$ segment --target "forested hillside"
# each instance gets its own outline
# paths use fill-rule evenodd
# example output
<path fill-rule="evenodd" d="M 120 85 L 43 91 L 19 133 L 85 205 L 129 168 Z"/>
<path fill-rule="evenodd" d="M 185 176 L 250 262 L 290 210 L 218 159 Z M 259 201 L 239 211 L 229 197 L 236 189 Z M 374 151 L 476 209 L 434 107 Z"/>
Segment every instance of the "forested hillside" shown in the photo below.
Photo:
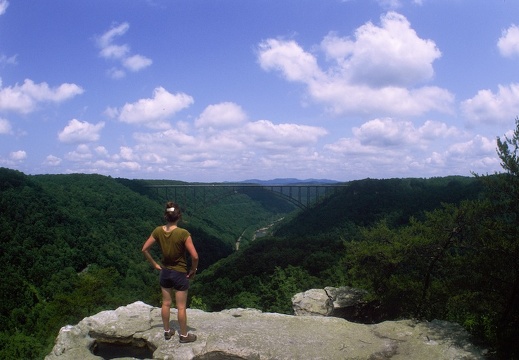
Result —
<path fill-rule="evenodd" d="M 391 222 L 390 226 L 395 228 L 409 223 L 411 218 L 425 218 L 425 211 L 442 207 L 442 203 L 456 204 L 463 200 L 475 199 L 482 195 L 482 186 L 475 178 L 461 177 L 449 177 L 433 179 L 398 179 L 378 180 L 370 179 L 355 181 L 309 208 L 296 213 L 289 221 L 282 222 L 274 229 L 274 236 L 259 240 L 221 261 L 200 275 L 193 285 L 192 293 L 196 300 L 201 300 L 205 309 L 214 311 L 235 307 L 253 307 L 276 312 L 291 313 L 291 298 L 293 294 L 313 287 L 342 286 L 346 280 L 340 262 L 345 250 L 344 240 L 358 237 L 361 228 L 373 226 L 379 221 Z M 215 287 L 230 296 L 221 296 L 220 291 L 214 292 Z"/>
<path fill-rule="evenodd" d="M 384 180 L 370 179 L 349 182 L 347 187 L 341 189 L 314 206 L 297 214 L 293 221 L 281 224 L 276 232 L 276 236 L 297 235 L 311 235 L 324 234 L 350 227 L 350 225 L 369 226 L 380 220 L 384 220 L 392 226 L 399 226 L 409 223 L 410 218 L 423 219 L 426 212 L 441 207 L 442 203 L 458 203 L 463 200 L 475 199 L 481 195 L 482 184 L 473 177 L 452 176 L 448 177 L 425 179 L 388 179 Z"/>
<path fill-rule="evenodd" d="M 145 260 L 140 250 L 149 233 L 163 221 L 163 204 L 175 194 L 185 214 L 182 225 L 190 231 L 201 258 L 200 271 L 190 289 L 190 306 L 210 311 L 236 307 L 253 307 L 266 311 L 291 313 L 291 296 L 300 291 L 328 286 L 355 286 L 369 291 L 367 313 L 359 317 L 366 321 L 404 318 L 441 319 L 460 323 L 497 358 L 512 359 L 519 357 L 519 224 L 519 120 L 514 137 L 496 142 L 504 173 L 484 176 L 423 179 L 368 179 L 350 182 L 342 189 L 301 212 L 267 191 L 259 189 L 231 193 L 216 187 L 210 197 L 196 193 L 167 193 L 164 187 L 148 187 L 180 182 L 132 180 L 82 174 L 29 176 L 14 170 L 0 168 L 0 339 L 0 359 L 39 359 L 49 352 L 60 327 L 97 312 L 140 300 L 156 306 L 160 304 L 157 275 Z M 276 222 L 269 236 L 254 239 L 254 230 Z M 239 251 L 234 251 L 237 239 L 242 241 Z"/>
<path fill-rule="evenodd" d="M 104 309 L 117 307 L 138 300 L 156 305 L 160 302 L 156 274 L 145 260 L 140 249 L 154 227 L 163 223 L 163 206 L 167 199 L 163 195 L 146 187 L 149 182 L 81 174 L 28 176 L 17 171 L 0 168 L 0 272 L 2 279 L 0 286 L 0 358 L 40 358 L 49 351 L 59 328 L 68 323 L 74 323 L 89 315 Z M 233 253 L 236 239 L 247 230 L 251 238 L 254 231 L 280 215 L 278 200 L 263 198 L 261 202 L 241 193 L 231 197 L 224 197 L 211 206 L 203 207 L 191 198 L 186 210 L 182 225 L 191 232 L 201 258 L 199 269 L 203 270 L 219 259 Z M 293 210 L 285 205 L 282 210 Z M 205 209 L 196 212 L 192 208 Z"/>

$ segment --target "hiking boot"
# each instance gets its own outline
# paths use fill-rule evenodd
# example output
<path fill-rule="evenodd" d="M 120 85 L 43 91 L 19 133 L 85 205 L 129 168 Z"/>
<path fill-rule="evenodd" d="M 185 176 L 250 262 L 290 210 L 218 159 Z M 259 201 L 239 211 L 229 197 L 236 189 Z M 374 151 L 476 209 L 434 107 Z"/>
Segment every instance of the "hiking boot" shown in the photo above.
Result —
<path fill-rule="evenodd" d="M 188 334 L 184 336 L 179 334 L 179 342 L 182 343 L 188 343 L 196 341 L 197 337 L 196 335 L 188 333 Z"/>
<path fill-rule="evenodd" d="M 166 332 L 165 330 L 164 332 L 164 336 L 165 340 L 169 340 L 174 335 L 175 331 L 175 330 L 170 329 L 170 330 Z"/>

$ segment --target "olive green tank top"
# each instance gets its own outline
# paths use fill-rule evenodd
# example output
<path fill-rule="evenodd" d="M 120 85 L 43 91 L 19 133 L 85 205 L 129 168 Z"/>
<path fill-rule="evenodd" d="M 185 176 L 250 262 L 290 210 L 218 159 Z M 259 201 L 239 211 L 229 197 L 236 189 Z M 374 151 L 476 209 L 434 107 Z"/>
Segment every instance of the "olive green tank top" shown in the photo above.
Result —
<path fill-rule="evenodd" d="M 162 265 L 171 270 L 175 270 L 181 272 L 187 272 L 186 248 L 185 243 L 190 234 L 187 230 L 178 227 L 167 233 L 162 226 L 157 226 L 152 233 L 153 238 L 159 243 L 162 254 Z"/>

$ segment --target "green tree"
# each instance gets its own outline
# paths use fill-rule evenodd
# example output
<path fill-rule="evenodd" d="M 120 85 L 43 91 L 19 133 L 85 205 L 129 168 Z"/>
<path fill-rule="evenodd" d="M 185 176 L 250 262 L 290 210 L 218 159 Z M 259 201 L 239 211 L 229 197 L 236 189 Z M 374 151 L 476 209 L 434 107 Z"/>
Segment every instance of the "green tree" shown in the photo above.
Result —
<path fill-rule="evenodd" d="M 232 298 L 228 306 L 230 308 L 252 308 L 261 309 L 263 308 L 260 295 L 249 291 L 242 291 Z"/>
<path fill-rule="evenodd" d="M 268 281 L 260 283 L 261 300 L 266 311 L 290 314 L 293 313 L 291 298 L 297 293 L 308 290 L 313 287 L 318 283 L 318 279 L 311 276 L 302 268 L 290 265 L 285 268 L 276 266 L 274 274 L 270 276 Z"/>
<path fill-rule="evenodd" d="M 519 325 L 519 199 L 519 118 L 515 118 L 515 128 L 511 136 L 504 135 L 503 139 L 497 137 L 497 153 L 505 172 L 494 176 L 486 176 L 482 177 L 487 186 L 490 200 L 489 222 L 486 234 L 481 239 L 481 245 L 485 253 L 483 258 L 486 262 L 484 268 L 488 278 L 491 279 L 492 287 L 488 290 L 495 294 L 499 294 L 492 309 L 496 317 L 491 317 L 489 322 L 496 330 L 496 339 L 498 348 L 509 357 L 519 357 L 519 337 L 517 333 Z"/>
<path fill-rule="evenodd" d="M 34 337 L 16 331 L 13 335 L 6 332 L 0 332 L 0 359 L 38 359 L 43 357 L 46 350 L 45 345 L 38 341 L 34 341 Z"/>

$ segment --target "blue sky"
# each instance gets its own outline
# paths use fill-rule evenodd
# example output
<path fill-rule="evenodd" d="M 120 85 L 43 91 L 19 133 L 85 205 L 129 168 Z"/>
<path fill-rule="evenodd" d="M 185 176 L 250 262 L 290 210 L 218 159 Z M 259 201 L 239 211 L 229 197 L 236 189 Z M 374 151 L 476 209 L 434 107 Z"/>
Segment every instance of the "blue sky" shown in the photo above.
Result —
<path fill-rule="evenodd" d="M 82 1 L 28 0 L 0 0 L 0 166 L 19 170 L 27 174 L 94 173 L 132 179 L 167 179 L 204 182 L 283 178 L 323 178 L 345 181 L 368 178 L 393 178 L 483 174 L 501 170 L 496 152 L 496 138 L 511 133 L 519 112 L 519 1 L 505 0 L 87 0 Z"/>

